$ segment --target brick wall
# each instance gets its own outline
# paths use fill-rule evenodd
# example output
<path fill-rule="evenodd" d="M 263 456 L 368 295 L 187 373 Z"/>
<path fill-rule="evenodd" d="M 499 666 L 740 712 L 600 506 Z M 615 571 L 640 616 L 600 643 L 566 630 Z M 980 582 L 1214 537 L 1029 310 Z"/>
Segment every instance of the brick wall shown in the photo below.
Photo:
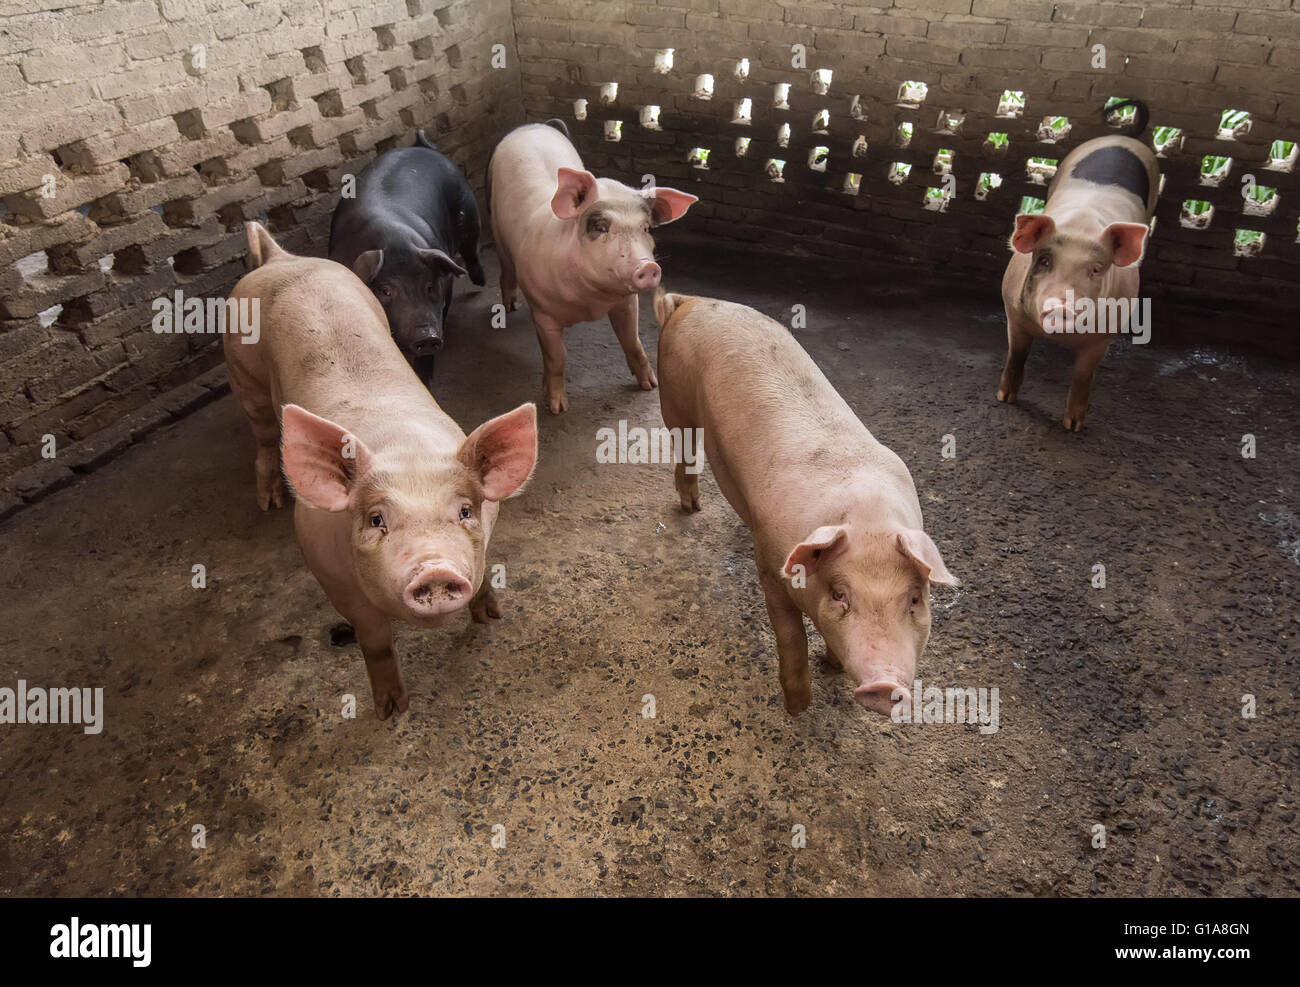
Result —
<path fill-rule="evenodd" d="M 262 217 L 291 251 L 323 254 L 341 175 L 358 172 L 379 150 L 410 142 L 419 126 L 468 174 L 481 195 L 488 155 L 501 133 L 520 119 L 510 0 L 49 0 L 9 0 L 0 9 L 0 479 L 0 517 L 102 461 L 149 428 L 206 400 L 223 384 L 218 337 L 152 333 L 152 301 L 181 288 L 188 296 L 225 295 L 244 271 L 244 220 Z M 495 44 L 505 45 L 505 69 L 489 66 Z M 52 435 L 55 458 L 41 457 Z"/>
<path fill-rule="evenodd" d="M 530 119 L 564 118 L 589 166 L 639 183 L 642 174 L 701 195 L 686 226 L 712 236 L 752 241 L 779 251 L 847 260 L 879 256 L 903 260 L 918 272 L 945 272 L 956 289 L 976 277 L 993 288 L 1008 256 L 1007 241 L 1023 195 L 1044 198 L 1046 188 L 1027 180 L 1029 157 L 1062 158 L 1076 143 L 1107 132 L 1098 111 L 1109 97 L 1141 98 L 1151 107 L 1152 124 L 1182 129 L 1183 147 L 1160 162 L 1166 180 L 1144 273 L 1144 292 L 1169 305 L 1228 310 L 1235 318 L 1216 320 L 1225 333 L 1247 333 L 1261 318 L 1294 325 L 1300 269 L 1297 224 L 1300 191 L 1295 172 L 1264 170 L 1272 140 L 1300 141 L 1300 0 L 1183 0 L 1147 4 L 1022 0 L 882 0 L 867 3 L 757 0 L 660 0 L 653 2 L 514 0 L 524 102 Z M 1269 216 L 1243 215 L 1242 178 L 1245 173 L 1278 192 L 1279 202 Z M 950 150 L 955 193 L 941 213 L 923 208 L 927 188 L 942 188 L 934 163 L 939 149 Z M 1231 171 L 1216 189 L 1201 185 L 1200 162 L 1207 154 L 1233 157 Z M 1183 200 L 1210 201 L 1215 212 L 1207 229 L 1179 225 Z M 1252 128 L 1234 141 L 1218 140 L 1221 112 L 1247 110 Z M 1059 143 L 1044 143 L 1037 132 L 1044 116 L 1068 116 L 1073 128 Z M 1264 246 L 1257 256 L 1236 256 L 1236 229 L 1265 232 Z M 1005 89 L 1024 93 L 1024 111 L 1014 120 L 996 115 Z M 900 85 L 911 80 L 929 84 L 920 107 L 900 105 Z M 981 201 L 974 194 L 980 174 L 998 173 L 1003 184 Z M 660 130 L 646 129 L 639 118 L 645 106 L 658 106 Z M 964 115 L 954 133 L 936 133 L 946 111 Z M 751 99 L 751 123 L 733 123 L 738 100 Z M 1010 146 L 994 151 L 985 144 L 989 132 L 1006 133 Z M 695 95 L 698 76 L 712 74 L 712 98 Z M 707 171 L 687 163 L 694 148 L 708 149 Z M 672 48 L 672 70 L 655 71 L 656 53 Z M 888 178 L 894 161 L 913 166 L 897 185 Z M 816 92 L 814 71 L 832 72 L 827 93 Z M 810 170 L 809 155 L 825 147 L 825 171 Z M 771 158 L 785 161 L 780 184 L 767 175 Z M 788 83 L 787 109 L 774 106 L 776 85 Z M 849 172 L 862 177 L 856 196 L 842 191 Z M 607 121 L 622 121 L 620 141 L 606 139 Z M 806 66 L 792 67 L 794 44 L 805 46 Z M 829 110 L 826 133 L 814 133 L 815 114 Z M 613 103 L 602 102 L 602 86 L 619 83 Z M 901 147 L 899 124 L 912 123 L 911 143 Z M 1105 68 L 1093 67 L 1095 45 L 1105 45 Z M 587 119 L 575 120 L 575 100 L 587 99 Z M 735 141 L 751 138 L 745 157 L 736 157 Z M 747 79 L 734 74 L 739 59 L 750 61 Z M 790 127 L 788 147 L 777 143 L 781 125 Z"/>

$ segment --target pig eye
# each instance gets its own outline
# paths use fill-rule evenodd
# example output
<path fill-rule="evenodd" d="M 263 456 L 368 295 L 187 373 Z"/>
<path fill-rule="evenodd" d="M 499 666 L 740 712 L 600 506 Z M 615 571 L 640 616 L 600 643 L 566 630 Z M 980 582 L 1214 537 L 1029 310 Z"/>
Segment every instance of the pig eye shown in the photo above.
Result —
<path fill-rule="evenodd" d="M 392 297 L 392 290 L 390 286 L 386 285 L 381 285 L 375 290 L 379 298 L 384 301 L 389 301 Z"/>
<path fill-rule="evenodd" d="M 374 528 L 385 529 L 386 527 L 384 519 L 382 514 L 378 512 L 372 512 L 369 517 L 369 527 Z"/>
<path fill-rule="evenodd" d="M 847 594 L 842 590 L 838 589 L 834 589 L 831 594 L 834 601 L 841 603 L 847 603 Z"/>
<path fill-rule="evenodd" d="M 1037 267 L 1045 270 L 1051 268 L 1051 259 L 1049 254 L 1042 254 L 1037 261 Z"/>
<path fill-rule="evenodd" d="M 608 220 L 600 218 L 593 218 L 588 225 L 588 233 L 595 235 L 604 234 L 609 233 L 610 225 Z"/>
<path fill-rule="evenodd" d="M 469 520 L 472 516 L 472 509 L 467 505 L 463 505 L 460 509 L 459 516 L 461 520 Z"/>
<path fill-rule="evenodd" d="M 1101 265 L 1096 265 L 1091 269 L 1090 276 L 1094 278 L 1100 277 L 1102 273 L 1102 269 Z"/>

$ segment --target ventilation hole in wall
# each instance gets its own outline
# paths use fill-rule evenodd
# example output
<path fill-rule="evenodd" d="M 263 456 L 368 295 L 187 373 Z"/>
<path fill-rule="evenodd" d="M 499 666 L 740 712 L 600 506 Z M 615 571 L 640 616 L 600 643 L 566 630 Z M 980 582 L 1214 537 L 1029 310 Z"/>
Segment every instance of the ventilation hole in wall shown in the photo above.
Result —
<path fill-rule="evenodd" d="M 1018 213 L 1031 214 L 1040 214 L 1044 211 L 1045 205 L 1045 200 L 1032 196 L 1025 195 L 1021 197 Z"/>
<path fill-rule="evenodd" d="M 229 126 L 231 131 L 239 142 L 247 146 L 252 146 L 260 141 L 257 123 L 254 119 L 248 118 L 243 120 L 234 121 Z"/>
<path fill-rule="evenodd" d="M 406 0 L 405 4 L 408 17 L 415 18 L 422 16 L 422 0 Z"/>
<path fill-rule="evenodd" d="M 438 99 L 440 91 L 435 78 L 427 77 L 419 81 L 418 87 L 422 95 L 431 100 Z"/>
<path fill-rule="evenodd" d="M 230 177 L 229 166 L 224 158 L 217 157 L 205 160 L 194 165 L 194 169 L 204 181 L 208 185 L 218 184 Z"/>
<path fill-rule="evenodd" d="M 306 186 L 314 191 L 323 192 L 330 191 L 332 183 L 330 177 L 329 170 L 325 168 L 317 168 L 303 174 L 302 178 Z"/>
<path fill-rule="evenodd" d="M 460 67 L 462 60 L 461 52 L 458 44 L 453 44 L 446 49 L 445 54 L 449 67 L 454 69 Z"/>
<path fill-rule="evenodd" d="M 1010 146 L 1009 135 L 1003 132 L 990 132 L 982 145 L 982 150 L 986 155 L 994 157 L 1001 157 L 1005 156 Z"/>
<path fill-rule="evenodd" d="M 198 248 L 194 247 L 180 251 L 173 257 L 173 266 L 176 272 L 185 275 L 195 275 L 203 272 L 204 266 Z"/>
<path fill-rule="evenodd" d="M 190 139 L 202 139 L 206 134 L 206 130 L 202 123 L 201 116 L 198 110 L 181 111 L 173 115 L 173 120 L 181 134 Z"/>
<path fill-rule="evenodd" d="M 454 102 L 459 106 L 468 106 L 468 95 L 464 85 L 457 84 L 450 87 L 449 92 Z"/>
<path fill-rule="evenodd" d="M 1023 91 L 1003 90 L 995 114 L 997 118 L 1017 119 L 1022 116 L 1025 105 L 1025 97 Z"/>
<path fill-rule="evenodd" d="M 391 88 L 395 91 L 401 91 L 408 87 L 409 83 L 405 70 L 401 68 L 394 68 L 385 73 L 388 77 Z"/>
<path fill-rule="evenodd" d="M 343 107 L 340 93 L 336 90 L 329 90 L 318 95 L 314 98 L 321 116 L 325 118 L 340 117 L 343 113 Z"/>
<path fill-rule="evenodd" d="M 245 220 L 242 205 L 238 203 L 230 203 L 217 210 L 217 217 L 226 231 L 240 231 Z"/>
<path fill-rule="evenodd" d="M 865 104 L 860 95 L 853 95 L 851 101 L 849 110 L 851 119 L 858 121 L 867 121 L 868 115 Z"/>
<path fill-rule="evenodd" d="M 953 157 L 952 149 L 940 148 L 936 153 L 933 161 L 932 168 L 933 173 L 940 176 L 952 173 Z"/>
<path fill-rule="evenodd" d="M 47 328 L 53 324 L 58 318 L 63 309 L 63 305 L 59 304 L 40 312 L 37 316 L 40 328 Z"/>
<path fill-rule="evenodd" d="M 864 158 L 867 154 L 869 145 L 865 135 L 858 135 L 852 146 L 851 154 L 853 158 Z"/>
<path fill-rule="evenodd" d="M 748 58 L 741 58 L 736 63 L 733 70 L 733 75 L 736 80 L 743 83 L 747 80 L 750 69 L 750 63 Z"/>
<path fill-rule="evenodd" d="M 765 174 L 773 183 L 784 183 L 783 171 L 786 163 L 784 160 L 772 158 L 767 160 L 765 167 Z"/>
<path fill-rule="evenodd" d="M 64 160 L 58 149 L 50 152 L 51 157 L 53 160 L 56 167 L 60 169 L 64 168 Z"/>
<path fill-rule="evenodd" d="M 1283 140 L 1275 140 L 1271 143 L 1268 156 L 1264 166 L 1266 170 L 1279 171 L 1289 173 L 1293 171 L 1297 158 L 1300 153 L 1300 146 L 1296 142 Z"/>
<path fill-rule="evenodd" d="M 890 182 L 897 185 L 901 185 L 906 182 L 910 174 L 912 168 L 911 164 L 896 161 L 891 163 L 887 177 Z"/>
<path fill-rule="evenodd" d="M 1244 198 L 1243 215 L 1266 217 L 1273 214 L 1279 205 L 1281 200 L 1276 188 L 1256 184 L 1250 187 Z"/>
<path fill-rule="evenodd" d="M 668 48 L 655 52 L 653 70 L 656 74 L 668 74 L 673 68 L 675 48 Z"/>
<path fill-rule="evenodd" d="M 1105 106 L 1106 112 L 1104 118 L 1107 125 L 1113 128 L 1120 128 L 1127 127 L 1136 122 L 1137 114 L 1137 106 L 1129 105 L 1110 112 L 1110 108 L 1118 103 L 1126 101 L 1128 97 L 1113 97 L 1107 99 Z"/>
<path fill-rule="evenodd" d="M 751 141 L 751 137 L 738 137 L 735 142 L 735 157 L 745 157 L 749 149 Z"/>
<path fill-rule="evenodd" d="M 49 259 L 46 251 L 38 251 L 22 258 L 15 262 L 14 266 L 17 272 L 24 280 L 36 276 L 46 273 L 49 269 Z"/>
<path fill-rule="evenodd" d="M 692 94 L 692 98 L 706 101 L 712 98 L 714 90 L 714 77 L 710 74 L 706 73 L 698 76 L 695 81 Z"/>
<path fill-rule="evenodd" d="M 1234 255 L 1241 257 L 1250 257 L 1257 256 L 1262 252 L 1265 245 L 1266 235 L 1262 232 L 1243 229 L 1237 229 L 1234 234 Z"/>
<path fill-rule="evenodd" d="M 1227 109 L 1222 112 L 1216 139 L 1223 140 L 1235 140 L 1249 133 L 1252 126 L 1252 120 L 1248 111 Z"/>
<path fill-rule="evenodd" d="M 784 148 L 788 148 L 791 134 L 791 129 L 789 124 L 785 123 L 778 128 L 777 135 L 777 142 L 779 147 Z"/>
<path fill-rule="evenodd" d="M 738 100 L 735 104 L 732 120 L 733 124 L 749 126 L 752 122 L 752 101 L 749 97 Z"/>
<path fill-rule="evenodd" d="M 926 189 L 922 200 L 923 208 L 928 211 L 945 212 L 952 195 L 946 188 L 938 187 L 931 187 Z"/>
<path fill-rule="evenodd" d="M 283 205 L 268 210 L 268 219 L 274 229 L 280 231 L 288 231 L 299 225 L 292 207 L 287 205 Z"/>
<path fill-rule="evenodd" d="M 816 134 L 827 134 L 829 130 L 830 120 L 830 115 L 829 110 L 825 108 L 817 111 L 813 118 L 812 125 L 812 132 Z"/>
<path fill-rule="evenodd" d="M 830 151 L 829 147 L 823 146 L 816 146 L 809 152 L 808 159 L 808 165 L 809 169 L 815 172 L 822 173 L 826 171 Z"/>
<path fill-rule="evenodd" d="M 1172 157 L 1182 150 L 1184 142 L 1184 132 L 1179 128 L 1168 126 L 1156 126 L 1152 132 L 1152 145 L 1158 157 L 1163 158 Z"/>
<path fill-rule="evenodd" d="M 1032 183 L 1038 185 L 1045 185 L 1055 176 L 1059 160 L 1045 157 L 1030 157 L 1026 163 L 1026 178 Z"/>
<path fill-rule="evenodd" d="M 935 133 L 940 135 L 959 136 L 966 117 L 964 110 L 941 110 L 936 124 Z"/>
<path fill-rule="evenodd" d="M 162 218 L 164 223 L 171 228 L 182 228 L 196 225 L 193 208 L 194 204 L 191 200 L 173 200 L 162 205 Z"/>
<path fill-rule="evenodd" d="M 327 71 L 327 65 L 323 56 L 322 48 L 318 46 L 312 46 L 300 49 L 301 54 L 304 60 L 307 69 L 312 73 L 322 73 Z"/>
<path fill-rule="evenodd" d="M 1063 139 L 1068 135 L 1071 129 L 1071 124 L 1067 116 L 1049 116 L 1043 118 L 1037 129 L 1036 136 L 1039 142 L 1051 144 Z"/>
<path fill-rule="evenodd" d="M 926 98 L 928 91 L 928 84 L 920 81 L 906 81 L 900 84 L 897 99 L 897 105 L 904 108 L 919 108 Z"/>
<path fill-rule="evenodd" d="M 379 100 L 369 100 L 359 104 L 367 120 L 378 120 L 380 116 L 377 104 Z"/>
<path fill-rule="evenodd" d="M 135 276 L 147 273 L 149 269 L 149 263 L 141 245 L 130 245 L 114 253 L 113 272 L 118 275 Z"/>
<path fill-rule="evenodd" d="M 278 111 L 289 110 L 295 103 L 292 78 L 284 78 L 267 84 L 263 86 L 271 97 L 273 108 Z"/>
<path fill-rule="evenodd" d="M 661 131 L 660 115 L 661 109 L 659 105 L 651 105 L 643 106 L 640 111 L 640 125 L 645 129 L 655 131 Z"/>
<path fill-rule="evenodd" d="M 435 50 L 434 41 L 432 37 L 424 37 L 410 42 L 413 58 L 417 60 L 426 60 L 433 57 Z"/>
<path fill-rule="evenodd" d="M 708 161 L 711 150 L 701 147 L 695 147 L 688 152 L 687 161 L 690 166 L 699 170 L 708 170 Z"/>
<path fill-rule="evenodd" d="M 1211 187 L 1219 187 L 1231 171 L 1233 161 L 1231 157 L 1212 155 L 1206 155 L 1202 160 L 1199 175 L 1199 181 L 1202 186 Z"/>
<path fill-rule="evenodd" d="M 396 43 L 395 35 L 393 29 L 393 25 L 385 25 L 383 26 L 375 26 L 373 29 L 379 46 L 379 50 L 386 51 L 393 49 Z"/>
<path fill-rule="evenodd" d="M 97 259 L 96 265 L 101 272 L 106 273 L 110 272 L 113 268 L 115 259 L 115 253 L 110 253 L 104 255 Z"/>
<path fill-rule="evenodd" d="M 402 145 L 402 138 L 399 136 L 393 136 L 382 139 L 375 144 L 376 154 L 381 154 L 394 149 Z"/>
<path fill-rule="evenodd" d="M 856 196 L 860 193 L 862 174 L 849 172 L 846 176 L 844 183 L 841 189 L 843 193 Z"/>
<path fill-rule="evenodd" d="M 1210 202 L 1202 200 L 1184 200 L 1181 205 L 1179 220 L 1180 226 L 1192 229 L 1206 229 L 1212 224 L 1214 208 Z"/>
<path fill-rule="evenodd" d="M 305 126 L 291 129 L 287 135 L 292 147 L 296 149 L 303 150 L 313 149 L 316 145 L 311 125 L 303 125 Z"/>
<path fill-rule="evenodd" d="M 254 169 L 261 184 L 268 188 L 276 188 L 283 184 L 284 178 L 283 161 L 276 160 L 266 163 Z"/>
<path fill-rule="evenodd" d="M 608 142 L 620 142 L 622 137 L 622 120 L 608 120 L 603 122 L 603 132 L 604 140 Z"/>
<path fill-rule="evenodd" d="M 1000 174 L 993 172 L 982 172 L 979 176 L 977 183 L 974 198 L 979 201 L 983 201 L 987 199 L 990 193 L 1000 187 L 1002 183 L 1002 178 Z"/>
<path fill-rule="evenodd" d="M 912 123 L 907 121 L 900 122 L 896 128 L 895 135 L 896 145 L 901 148 L 907 148 L 911 142 L 914 128 Z"/>
<path fill-rule="evenodd" d="M 345 67 L 349 73 L 355 85 L 363 85 L 368 83 L 364 65 L 364 60 L 362 56 L 355 56 L 344 61 Z"/>
<path fill-rule="evenodd" d="M 451 26 L 454 22 L 453 11 L 453 7 L 449 5 L 435 11 L 435 15 L 440 27 L 445 29 Z"/>
<path fill-rule="evenodd" d="M 774 86 L 773 104 L 773 108 L 777 110 L 789 110 L 789 105 L 788 100 L 790 89 L 790 84 L 786 83 L 779 83 Z"/>
<path fill-rule="evenodd" d="M 575 120 L 584 122 L 587 118 L 588 100 L 583 98 L 574 100 L 573 111 Z"/>
<path fill-rule="evenodd" d="M 827 95 L 832 81 L 833 74 L 833 70 L 824 68 L 813 70 L 811 77 L 810 84 L 813 94 L 821 96 Z"/>
<path fill-rule="evenodd" d="M 619 84 L 616 82 L 607 82 L 600 87 L 599 94 L 599 105 L 606 107 L 612 106 L 616 103 L 619 89 Z"/>

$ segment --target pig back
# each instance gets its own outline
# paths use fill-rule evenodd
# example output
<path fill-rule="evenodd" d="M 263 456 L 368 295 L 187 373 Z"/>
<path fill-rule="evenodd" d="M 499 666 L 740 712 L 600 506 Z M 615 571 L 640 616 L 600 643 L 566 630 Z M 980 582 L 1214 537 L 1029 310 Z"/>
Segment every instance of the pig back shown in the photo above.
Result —
<path fill-rule="evenodd" d="M 491 190 L 491 208 L 496 219 L 533 210 L 543 203 L 548 206 L 557 188 L 557 171 L 561 166 L 584 171 L 580 156 L 567 138 L 557 130 L 547 124 L 530 124 L 515 129 L 505 136 L 494 150 L 489 168 L 489 179 Z"/>

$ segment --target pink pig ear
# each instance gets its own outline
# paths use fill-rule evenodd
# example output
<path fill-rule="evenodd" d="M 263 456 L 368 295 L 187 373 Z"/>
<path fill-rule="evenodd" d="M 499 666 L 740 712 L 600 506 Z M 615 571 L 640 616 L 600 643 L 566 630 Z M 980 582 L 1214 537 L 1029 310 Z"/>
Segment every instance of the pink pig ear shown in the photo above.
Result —
<path fill-rule="evenodd" d="M 519 491 L 530 476 L 536 463 L 538 450 L 537 415 L 535 404 L 529 403 L 479 426 L 464 440 L 456 456 L 463 465 L 479 473 L 486 501 L 501 501 Z"/>
<path fill-rule="evenodd" d="M 1128 266 L 1140 260 L 1143 254 L 1148 228 L 1145 224 L 1135 223 L 1113 223 L 1104 230 L 1100 238 L 1103 245 L 1114 252 L 1113 264 L 1122 267 Z"/>
<path fill-rule="evenodd" d="M 917 529 L 908 529 L 897 533 L 897 544 L 900 551 L 914 562 L 921 570 L 923 577 L 934 583 L 957 586 L 960 582 L 947 569 L 936 545 L 924 531 Z"/>
<path fill-rule="evenodd" d="M 596 179 L 591 173 L 560 166 L 557 175 L 557 189 L 551 201 L 552 212 L 559 218 L 565 220 L 577 217 L 598 198 Z"/>
<path fill-rule="evenodd" d="M 792 550 L 783 567 L 784 575 L 795 576 L 795 565 L 801 565 L 805 573 L 813 571 L 818 566 L 848 545 L 848 531 L 842 526 L 823 526 L 814 530 L 805 541 L 799 544 Z"/>
<path fill-rule="evenodd" d="M 649 192 L 645 193 L 652 198 L 652 217 L 656 226 L 666 224 L 678 219 L 685 214 L 691 205 L 698 201 L 699 197 L 670 188 L 662 187 L 656 187 L 653 191 L 653 196 Z"/>
<path fill-rule="evenodd" d="M 1055 223 L 1051 217 L 1043 214 L 1019 214 L 1016 218 L 1016 230 L 1012 237 L 1011 244 L 1016 251 L 1023 253 L 1031 253 L 1042 240 L 1052 235 L 1055 231 Z"/>
<path fill-rule="evenodd" d="M 356 479 L 368 470 L 371 453 L 361 440 L 333 422 L 315 415 L 295 404 L 285 405 L 282 414 L 283 455 L 285 472 L 297 495 L 313 506 L 332 513 L 347 509 L 350 490 Z"/>

